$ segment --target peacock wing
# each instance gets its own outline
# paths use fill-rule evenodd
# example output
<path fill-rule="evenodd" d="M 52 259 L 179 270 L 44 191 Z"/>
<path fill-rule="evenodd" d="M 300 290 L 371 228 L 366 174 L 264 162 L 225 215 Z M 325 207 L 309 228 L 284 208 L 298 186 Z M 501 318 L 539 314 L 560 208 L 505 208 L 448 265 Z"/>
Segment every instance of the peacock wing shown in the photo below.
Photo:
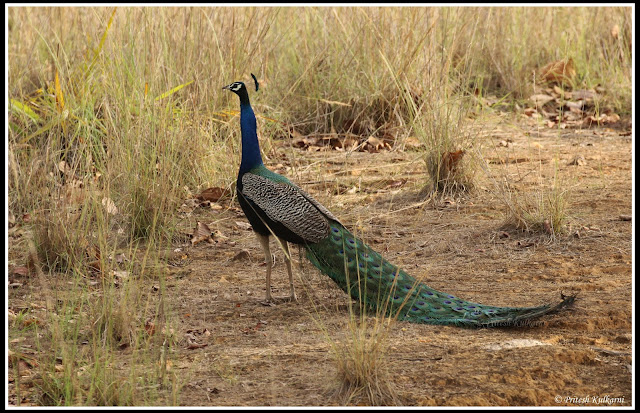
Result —
<path fill-rule="evenodd" d="M 323 214 L 327 217 L 341 224 L 337 217 L 336 217 L 325 207 L 313 198 L 307 193 L 302 189 L 294 185 L 294 187 L 310 202 Z"/>
<path fill-rule="evenodd" d="M 305 194 L 297 187 L 283 182 L 279 182 L 251 173 L 247 173 L 242 176 L 242 194 L 256 205 L 272 220 L 280 223 L 296 234 L 310 243 L 319 242 L 329 234 L 329 222 L 315 201 L 310 196 Z"/>

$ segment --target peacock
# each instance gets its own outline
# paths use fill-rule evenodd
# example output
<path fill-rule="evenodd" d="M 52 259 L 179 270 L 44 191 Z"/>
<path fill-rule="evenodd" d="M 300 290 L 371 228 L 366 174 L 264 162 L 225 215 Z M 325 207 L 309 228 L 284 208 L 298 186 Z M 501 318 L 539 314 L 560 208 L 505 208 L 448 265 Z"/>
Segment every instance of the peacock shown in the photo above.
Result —
<path fill-rule="evenodd" d="M 352 233 L 325 207 L 287 178 L 268 169 L 263 164 L 257 133 L 256 118 L 250 102 L 247 88 L 243 82 L 238 81 L 222 87 L 238 95 L 240 102 L 240 119 L 242 152 L 236 185 L 238 200 L 264 251 L 266 263 L 266 291 L 265 304 L 273 303 L 271 292 L 271 281 L 272 259 L 269 243 L 271 235 L 277 239 L 285 254 L 285 262 L 289 278 L 290 295 L 287 299 L 296 300 L 288 243 L 296 244 L 305 250 L 306 256 L 311 263 L 354 299 L 360 301 L 367 308 L 411 322 L 417 323 L 477 327 L 520 326 L 529 324 L 530 320 L 572 304 L 576 297 L 561 295 L 561 302 L 533 307 L 499 307 L 474 303 L 434 289 L 420 282 L 384 258 Z M 257 92 L 258 81 L 252 73 Z"/>

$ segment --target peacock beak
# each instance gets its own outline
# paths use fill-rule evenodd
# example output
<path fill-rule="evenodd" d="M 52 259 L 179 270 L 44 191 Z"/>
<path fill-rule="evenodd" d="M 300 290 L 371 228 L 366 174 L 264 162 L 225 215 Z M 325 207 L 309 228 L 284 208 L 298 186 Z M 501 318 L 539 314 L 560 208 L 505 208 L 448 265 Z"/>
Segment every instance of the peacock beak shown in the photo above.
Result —
<path fill-rule="evenodd" d="M 231 84 L 229 85 L 227 85 L 222 88 L 223 90 L 225 89 L 230 90 Z"/>

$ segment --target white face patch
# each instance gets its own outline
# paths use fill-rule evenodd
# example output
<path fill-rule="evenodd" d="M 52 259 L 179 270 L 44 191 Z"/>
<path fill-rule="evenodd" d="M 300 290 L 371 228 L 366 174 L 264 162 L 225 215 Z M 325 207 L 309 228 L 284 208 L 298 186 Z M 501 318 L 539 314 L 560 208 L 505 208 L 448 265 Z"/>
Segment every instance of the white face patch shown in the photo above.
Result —
<path fill-rule="evenodd" d="M 234 82 L 234 83 L 230 85 L 229 89 L 235 92 L 239 91 L 243 86 L 243 83 L 241 82 Z"/>

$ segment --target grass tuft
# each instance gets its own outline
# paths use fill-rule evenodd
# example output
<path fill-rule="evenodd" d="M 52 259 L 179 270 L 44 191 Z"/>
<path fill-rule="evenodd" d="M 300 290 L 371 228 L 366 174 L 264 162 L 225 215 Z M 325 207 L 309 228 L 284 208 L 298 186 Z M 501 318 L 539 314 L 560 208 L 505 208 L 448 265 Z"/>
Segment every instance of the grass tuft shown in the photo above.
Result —
<path fill-rule="evenodd" d="M 505 207 L 505 215 L 503 227 L 517 229 L 528 233 L 545 235 L 552 239 L 567 232 L 567 226 L 570 210 L 571 189 L 558 177 L 556 165 L 552 184 L 548 188 L 543 185 L 532 191 L 517 189 L 514 185 L 504 184 L 500 191 Z"/>
<path fill-rule="evenodd" d="M 342 341 L 331 341 L 331 351 L 336 364 L 338 385 L 334 396 L 341 405 L 363 405 L 377 406 L 400 405 L 401 401 L 393 381 L 393 377 L 389 369 L 388 349 L 390 333 L 392 329 L 393 319 L 385 317 L 376 317 L 372 323 L 363 313 L 359 316 L 352 314 L 348 322 L 346 338 Z"/>

